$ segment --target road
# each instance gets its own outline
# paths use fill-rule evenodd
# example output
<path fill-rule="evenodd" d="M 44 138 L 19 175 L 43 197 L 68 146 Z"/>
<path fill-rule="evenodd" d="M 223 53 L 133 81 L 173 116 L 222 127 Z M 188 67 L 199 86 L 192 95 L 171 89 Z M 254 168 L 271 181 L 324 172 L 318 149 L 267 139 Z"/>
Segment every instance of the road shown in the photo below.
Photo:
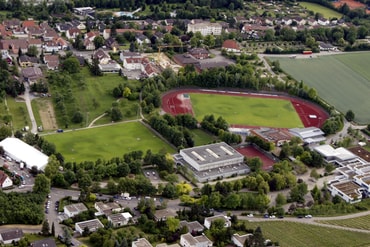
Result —
<path fill-rule="evenodd" d="M 31 133 L 37 133 L 37 125 L 33 112 L 31 104 L 32 96 L 30 94 L 30 90 L 29 85 L 25 83 L 25 92 L 23 96 L 23 97 L 25 101 L 28 112 L 30 118 L 31 124 Z"/>
<path fill-rule="evenodd" d="M 363 216 L 370 215 L 370 211 L 365 211 L 363 212 L 341 216 L 329 217 L 317 217 L 307 218 L 287 217 L 282 219 L 276 218 L 273 219 L 269 218 L 263 218 L 253 217 L 253 218 L 245 216 L 238 216 L 239 221 L 240 220 L 246 220 L 252 222 L 278 221 L 296 222 L 298 223 L 315 225 L 317 226 L 333 228 L 342 230 L 358 232 L 366 233 L 370 234 L 370 230 L 359 229 L 355 228 L 339 226 L 326 224 L 318 222 L 318 221 L 335 220 L 341 220 L 354 218 Z"/>

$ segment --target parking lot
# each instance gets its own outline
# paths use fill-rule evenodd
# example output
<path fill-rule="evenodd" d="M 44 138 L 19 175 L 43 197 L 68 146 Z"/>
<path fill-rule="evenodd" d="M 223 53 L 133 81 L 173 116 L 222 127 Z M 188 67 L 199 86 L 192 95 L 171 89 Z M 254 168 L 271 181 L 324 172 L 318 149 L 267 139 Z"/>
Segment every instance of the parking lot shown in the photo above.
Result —
<path fill-rule="evenodd" d="M 21 180 L 22 180 L 21 185 L 17 186 L 14 187 L 13 190 L 31 190 L 34 184 L 34 178 L 27 168 L 21 169 L 20 164 L 19 164 L 12 160 L 11 161 L 5 158 L 6 157 L 1 157 L 0 160 L 0 166 L 3 167 L 4 165 L 8 167 L 7 169 L 11 172 L 12 172 L 16 175 L 20 176 Z"/>

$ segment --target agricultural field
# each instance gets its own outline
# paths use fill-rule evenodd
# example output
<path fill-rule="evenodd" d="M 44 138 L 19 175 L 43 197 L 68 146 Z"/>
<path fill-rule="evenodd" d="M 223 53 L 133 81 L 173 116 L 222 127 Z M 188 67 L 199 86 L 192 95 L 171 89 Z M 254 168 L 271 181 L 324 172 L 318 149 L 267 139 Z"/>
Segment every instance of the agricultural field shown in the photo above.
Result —
<path fill-rule="evenodd" d="M 346 227 L 354 228 L 359 229 L 370 230 L 370 215 L 365 215 L 367 216 L 363 216 L 354 218 L 339 220 L 320 220 L 317 222 L 325 224 L 341 226 Z"/>
<path fill-rule="evenodd" d="M 319 246 L 332 247 L 344 246 L 349 247 L 369 246 L 370 244 L 369 234 L 342 230 L 332 228 L 300 223 L 283 221 L 270 221 L 269 223 L 267 218 L 266 222 L 246 222 L 247 228 L 255 229 L 260 225 L 264 237 L 274 242 L 279 242 L 280 246 L 289 247 L 303 246 L 308 247 L 315 247 Z"/>
<path fill-rule="evenodd" d="M 230 124 L 254 126 L 258 126 L 279 127 L 286 128 L 303 127 L 303 125 L 291 102 L 287 100 L 266 98 L 247 97 L 211 94 L 201 94 L 191 93 L 190 97 L 195 115 L 198 121 L 201 121 L 205 115 L 213 114 L 216 118 L 222 116 Z"/>
<path fill-rule="evenodd" d="M 343 113 L 352 110 L 355 114 L 355 121 L 362 124 L 370 123 L 370 102 L 368 97 L 370 88 L 370 71 L 368 67 L 370 63 L 370 55 L 367 51 L 362 53 L 356 53 L 326 56 L 322 56 L 318 55 L 311 59 L 298 58 L 292 59 L 286 57 L 282 58 L 270 57 L 271 60 L 279 60 L 282 69 L 298 81 L 302 81 L 309 86 L 315 88 L 318 92 L 319 96 Z"/>
<path fill-rule="evenodd" d="M 330 19 L 335 18 L 340 19 L 342 16 L 342 14 L 336 11 L 323 6 L 315 3 L 305 2 L 299 2 L 299 6 L 300 5 L 308 10 L 313 11 L 313 12 L 322 14 L 326 19 Z"/>
<path fill-rule="evenodd" d="M 84 129 L 68 131 L 63 133 L 45 135 L 44 138 L 49 141 L 55 144 L 58 152 L 61 152 L 67 162 L 94 161 L 98 159 L 109 159 L 113 157 L 121 156 L 126 153 L 137 150 L 141 150 L 145 152 L 150 149 L 155 153 L 162 150 L 172 153 L 176 152 L 169 145 L 165 143 L 142 124 L 138 122 L 131 122 L 127 123 L 123 123 L 106 126 Z"/>

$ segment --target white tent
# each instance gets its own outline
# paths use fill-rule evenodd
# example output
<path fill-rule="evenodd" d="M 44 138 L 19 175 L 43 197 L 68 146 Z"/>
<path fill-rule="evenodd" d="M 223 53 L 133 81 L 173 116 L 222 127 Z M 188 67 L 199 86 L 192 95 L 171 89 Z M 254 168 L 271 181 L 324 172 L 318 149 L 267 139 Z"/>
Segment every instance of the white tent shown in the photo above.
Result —
<path fill-rule="evenodd" d="M 26 167 L 30 169 L 35 166 L 40 170 L 44 170 L 44 169 L 48 162 L 48 156 L 31 146 L 17 138 L 7 138 L 0 142 L 0 146 L 2 146 L 5 152 L 5 154 L 16 161 L 23 162 L 25 163 Z"/>

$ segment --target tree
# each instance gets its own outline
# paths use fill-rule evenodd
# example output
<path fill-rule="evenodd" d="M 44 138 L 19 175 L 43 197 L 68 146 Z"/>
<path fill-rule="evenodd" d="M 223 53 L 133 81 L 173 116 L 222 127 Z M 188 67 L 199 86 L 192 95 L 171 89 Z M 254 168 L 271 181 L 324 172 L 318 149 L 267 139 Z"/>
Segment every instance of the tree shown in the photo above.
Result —
<path fill-rule="evenodd" d="M 26 54 L 29 56 L 33 57 L 37 57 L 38 55 L 38 50 L 36 46 L 32 45 L 33 46 L 29 46 Z"/>
<path fill-rule="evenodd" d="M 62 62 L 62 70 L 67 72 L 73 74 L 80 72 L 80 65 L 78 59 L 75 57 L 70 57 L 66 59 Z"/>
<path fill-rule="evenodd" d="M 95 46 L 95 49 L 97 49 L 103 46 L 104 44 L 104 38 L 102 36 L 98 36 L 94 38 L 93 42 Z"/>
<path fill-rule="evenodd" d="M 72 237 L 71 233 L 68 228 L 69 227 L 63 227 L 63 234 L 64 242 L 67 246 L 71 246 L 72 241 Z"/>
<path fill-rule="evenodd" d="M 258 226 L 255 231 L 254 231 L 252 236 L 245 241 L 245 247 L 264 247 L 265 245 L 265 241 L 263 237 L 261 228 Z"/>
<path fill-rule="evenodd" d="M 6 138 L 11 136 L 12 134 L 11 128 L 8 126 L 3 125 L 3 126 L 0 127 L 0 141 L 1 141 Z"/>
<path fill-rule="evenodd" d="M 354 120 L 355 116 L 354 112 L 352 110 L 348 110 L 345 115 L 345 117 L 349 122 Z"/>
<path fill-rule="evenodd" d="M 123 116 L 119 108 L 117 107 L 113 107 L 111 111 L 111 120 L 114 121 L 118 121 L 122 119 L 123 117 Z"/>
<path fill-rule="evenodd" d="M 97 58 L 93 58 L 91 67 L 90 68 L 91 73 L 96 76 L 99 76 L 103 75 L 99 67 L 99 60 Z"/>
<path fill-rule="evenodd" d="M 282 193 L 278 193 L 276 198 L 275 201 L 277 206 L 281 206 L 285 204 L 286 204 L 286 198 Z"/>
<path fill-rule="evenodd" d="M 35 182 L 33 188 L 33 192 L 36 193 L 41 193 L 46 195 L 47 194 L 50 192 L 50 186 L 51 184 L 50 179 L 49 179 L 44 175 L 46 174 L 38 174 L 36 178 L 35 177 Z"/>
<path fill-rule="evenodd" d="M 260 158 L 256 157 L 254 157 L 250 159 L 249 158 L 248 162 L 247 162 L 252 172 L 256 172 L 260 171 L 263 165 L 263 164 Z"/>
<path fill-rule="evenodd" d="M 72 122 L 75 123 L 81 123 L 83 120 L 83 115 L 80 111 L 76 111 L 73 115 L 72 118 Z"/>
<path fill-rule="evenodd" d="M 45 220 L 43 223 L 42 227 L 41 232 L 43 236 L 49 236 L 50 234 L 50 226 L 48 220 Z"/>
<path fill-rule="evenodd" d="M 130 88 L 129 87 L 125 87 L 123 91 L 123 97 L 128 98 L 132 93 Z"/>
<path fill-rule="evenodd" d="M 180 224 L 180 220 L 176 218 L 172 217 L 168 217 L 166 221 L 166 224 L 170 232 L 174 232 L 178 229 Z"/>

